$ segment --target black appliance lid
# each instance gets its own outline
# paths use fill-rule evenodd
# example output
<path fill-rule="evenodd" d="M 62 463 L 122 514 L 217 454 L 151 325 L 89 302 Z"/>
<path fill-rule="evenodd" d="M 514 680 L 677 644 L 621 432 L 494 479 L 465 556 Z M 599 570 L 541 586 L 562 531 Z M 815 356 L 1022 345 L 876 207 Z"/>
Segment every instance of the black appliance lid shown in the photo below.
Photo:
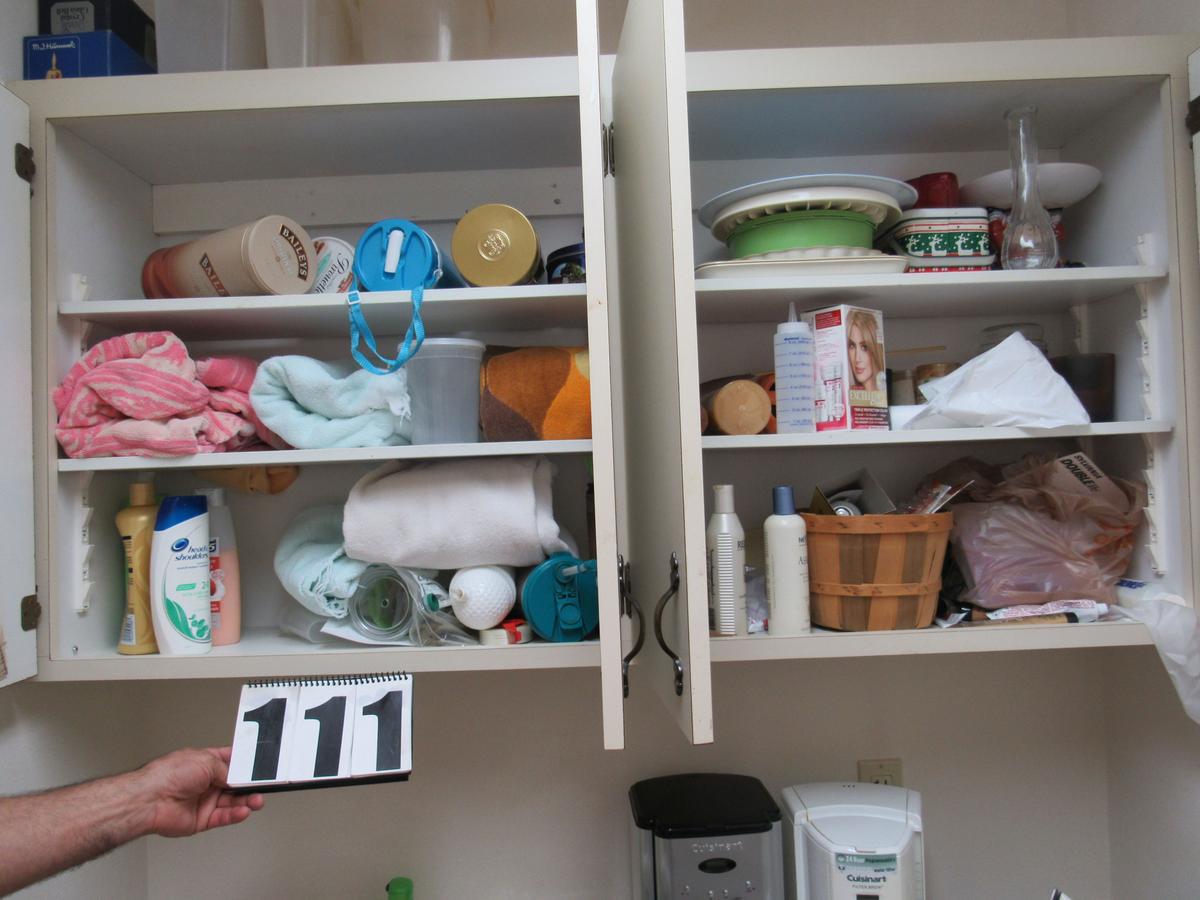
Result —
<path fill-rule="evenodd" d="M 780 809 L 762 783 L 754 777 L 728 774 L 691 773 L 653 778 L 635 783 L 630 789 L 630 801 L 635 822 L 639 828 L 652 831 L 659 839 L 696 838 L 767 832 L 781 819 Z"/>

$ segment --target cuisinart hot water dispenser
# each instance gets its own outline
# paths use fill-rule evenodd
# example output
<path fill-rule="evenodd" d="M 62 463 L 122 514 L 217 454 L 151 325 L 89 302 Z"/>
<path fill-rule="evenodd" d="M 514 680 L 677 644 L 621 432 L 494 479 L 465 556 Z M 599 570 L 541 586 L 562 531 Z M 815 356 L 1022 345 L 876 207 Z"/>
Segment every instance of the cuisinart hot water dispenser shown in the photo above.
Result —
<path fill-rule="evenodd" d="M 785 787 L 784 849 L 788 900 L 924 900 L 923 837 L 920 794 L 900 787 L 865 783 L 822 783 Z"/>
<path fill-rule="evenodd" d="M 784 900 L 780 809 L 760 781 L 750 776 L 694 773 L 642 780 L 631 787 L 630 798 L 633 816 L 633 897 L 643 900 L 678 898 L 733 900 Z"/>

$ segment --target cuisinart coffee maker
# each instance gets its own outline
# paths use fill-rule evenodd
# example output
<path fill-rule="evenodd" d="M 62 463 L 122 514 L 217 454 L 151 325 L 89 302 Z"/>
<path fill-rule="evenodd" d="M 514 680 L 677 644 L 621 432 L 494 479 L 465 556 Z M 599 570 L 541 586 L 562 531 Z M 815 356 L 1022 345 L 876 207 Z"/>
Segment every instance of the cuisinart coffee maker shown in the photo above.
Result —
<path fill-rule="evenodd" d="M 660 777 L 638 782 L 631 787 L 630 796 L 634 825 L 632 829 L 633 897 L 644 900 L 686 897 L 698 900 L 784 900 L 780 809 L 760 781 L 750 776 L 695 773 Z"/>
<path fill-rule="evenodd" d="M 782 793 L 786 811 L 784 826 L 785 865 L 788 900 L 925 900 L 923 864 L 923 843 L 920 794 L 900 787 L 867 783 L 821 783 L 786 787 Z"/>

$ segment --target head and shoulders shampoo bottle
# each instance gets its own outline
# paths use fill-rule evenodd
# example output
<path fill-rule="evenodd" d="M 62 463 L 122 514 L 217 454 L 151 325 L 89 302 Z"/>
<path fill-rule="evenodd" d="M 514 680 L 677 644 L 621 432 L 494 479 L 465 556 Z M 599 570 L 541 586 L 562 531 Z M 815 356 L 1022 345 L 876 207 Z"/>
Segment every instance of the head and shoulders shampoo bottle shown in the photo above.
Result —
<path fill-rule="evenodd" d="M 152 618 L 159 651 L 165 655 L 187 655 L 208 653 L 212 646 L 210 606 L 208 502 L 204 496 L 172 496 L 162 500 L 156 520 L 151 555 Z"/>

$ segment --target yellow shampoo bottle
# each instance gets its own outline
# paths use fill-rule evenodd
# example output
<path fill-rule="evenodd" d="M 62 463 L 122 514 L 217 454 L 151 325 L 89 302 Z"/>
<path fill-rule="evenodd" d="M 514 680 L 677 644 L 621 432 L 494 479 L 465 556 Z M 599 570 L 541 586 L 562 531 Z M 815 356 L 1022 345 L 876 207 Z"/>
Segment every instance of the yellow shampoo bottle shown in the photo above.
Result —
<path fill-rule="evenodd" d="M 150 581 L 151 546 L 158 506 L 152 483 L 138 482 L 130 485 L 129 505 L 117 512 L 116 523 L 124 549 L 126 600 L 117 649 L 120 654 L 137 655 L 158 652 L 151 612 Z"/>

